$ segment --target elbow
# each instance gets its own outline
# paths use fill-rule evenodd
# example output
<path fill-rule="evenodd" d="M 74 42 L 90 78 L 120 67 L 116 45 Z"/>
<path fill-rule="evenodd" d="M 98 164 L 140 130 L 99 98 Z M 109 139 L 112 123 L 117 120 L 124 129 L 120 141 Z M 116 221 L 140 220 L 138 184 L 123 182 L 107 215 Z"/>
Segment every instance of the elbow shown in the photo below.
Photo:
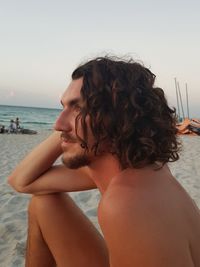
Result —
<path fill-rule="evenodd" d="M 14 175 L 10 175 L 9 177 L 8 175 L 7 182 L 12 188 L 16 189 L 15 186 L 16 188 L 15 181 L 15 177 L 12 176 Z"/>
<path fill-rule="evenodd" d="M 7 183 L 16 191 L 20 193 L 28 193 L 26 192 L 25 192 L 25 188 L 21 187 L 23 186 L 18 185 L 16 181 L 17 181 L 17 177 L 13 175 L 10 175 L 7 179 Z"/>

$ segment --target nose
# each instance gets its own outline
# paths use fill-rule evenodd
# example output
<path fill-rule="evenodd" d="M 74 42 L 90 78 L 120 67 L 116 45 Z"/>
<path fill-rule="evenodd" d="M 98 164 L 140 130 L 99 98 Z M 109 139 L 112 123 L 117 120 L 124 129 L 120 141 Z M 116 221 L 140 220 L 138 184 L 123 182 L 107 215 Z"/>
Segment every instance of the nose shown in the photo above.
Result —
<path fill-rule="evenodd" d="M 64 110 L 63 110 L 58 117 L 54 125 L 54 129 L 57 131 L 61 131 L 70 132 L 72 129 L 71 122 L 70 124 L 70 119 L 66 111 Z"/>

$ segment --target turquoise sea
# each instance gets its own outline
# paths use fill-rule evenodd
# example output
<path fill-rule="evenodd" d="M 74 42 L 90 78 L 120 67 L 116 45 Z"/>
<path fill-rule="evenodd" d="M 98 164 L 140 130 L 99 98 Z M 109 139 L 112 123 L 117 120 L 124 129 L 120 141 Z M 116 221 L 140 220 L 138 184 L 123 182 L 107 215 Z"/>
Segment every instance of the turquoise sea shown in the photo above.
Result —
<path fill-rule="evenodd" d="M 12 119 L 14 120 L 18 117 L 20 121 L 20 126 L 24 128 L 38 131 L 39 130 L 48 130 L 52 129 L 55 121 L 59 114 L 61 110 L 59 109 L 44 108 L 28 107 L 14 106 L 0 105 L 0 125 L 4 125 L 7 129 L 9 127 L 11 118 Z"/>

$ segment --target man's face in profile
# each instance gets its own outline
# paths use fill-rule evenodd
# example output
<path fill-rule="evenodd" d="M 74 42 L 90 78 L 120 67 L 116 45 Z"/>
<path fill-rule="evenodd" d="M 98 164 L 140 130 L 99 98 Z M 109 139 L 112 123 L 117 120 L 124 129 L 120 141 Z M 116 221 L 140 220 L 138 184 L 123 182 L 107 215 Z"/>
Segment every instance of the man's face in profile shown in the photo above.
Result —
<path fill-rule="evenodd" d="M 90 129 L 88 120 L 88 141 L 87 145 L 90 152 L 87 152 L 84 146 L 76 136 L 75 122 L 77 116 L 80 112 L 82 101 L 80 92 L 82 87 L 83 81 L 83 77 L 76 80 L 72 80 L 67 89 L 64 93 L 61 99 L 61 103 L 63 107 L 63 111 L 60 114 L 56 121 L 55 126 L 55 130 L 61 131 L 61 145 L 63 152 L 62 162 L 69 168 L 75 169 L 84 166 L 89 165 L 91 161 L 94 157 L 94 153 L 91 152 L 91 148 L 94 143 L 94 138 Z M 83 131 L 79 121 L 77 124 L 77 134 L 83 139 Z"/>

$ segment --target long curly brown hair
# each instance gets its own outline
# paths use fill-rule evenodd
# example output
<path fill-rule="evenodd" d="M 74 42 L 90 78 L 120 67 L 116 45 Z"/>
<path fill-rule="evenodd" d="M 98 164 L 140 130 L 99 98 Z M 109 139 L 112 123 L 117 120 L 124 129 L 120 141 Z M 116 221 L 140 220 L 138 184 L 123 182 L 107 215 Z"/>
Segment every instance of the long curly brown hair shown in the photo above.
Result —
<path fill-rule="evenodd" d="M 164 164 L 171 161 L 172 162 L 178 160 L 179 143 L 176 134 L 177 133 L 176 124 L 175 110 L 169 107 L 163 91 L 161 88 L 154 87 L 155 75 L 147 68 L 131 59 L 127 60 L 105 56 L 107 57 L 99 57 L 89 61 L 79 66 L 72 74 L 73 80 L 83 77 L 83 85 L 81 89 L 81 94 L 83 101 L 83 106 L 76 122 L 80 119 L 82 125 L 84 136 L 82 141 L 87 148 L 87 127 L 86 118 L 89 114 L 90 120 L 90 126 L 95 139 L 95 143 L 93 149 L 96 155 L 100 152 L 101 143 L 107 143 L 111 153 L 115 154 L 118 158 L 122 168 L 132 167 L 137 168 L 157 162 Z"/>

